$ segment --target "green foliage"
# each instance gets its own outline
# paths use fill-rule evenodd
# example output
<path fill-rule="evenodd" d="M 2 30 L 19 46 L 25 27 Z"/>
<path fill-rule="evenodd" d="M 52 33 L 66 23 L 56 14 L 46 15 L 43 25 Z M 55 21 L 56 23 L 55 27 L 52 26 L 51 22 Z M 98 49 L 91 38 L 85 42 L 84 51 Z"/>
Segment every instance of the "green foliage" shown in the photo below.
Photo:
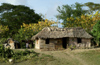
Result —
<path fill-rule="evenodd" d="M 84 6 L 85 6 L 89 8 L 89 13 L 92 13 L 94 10 L 94 12 L 98 10 L 99 12 L 100 10 L 100 4 L 91 2 L 88 2 L 83 5 Z"/>
<path fill-rule="evenodd" d="M 9 58 L 13 57 L 14 52 L 9 48 L 4 48 L 4 47 L 1 43 L 0 45 L 0 57 L 5 58 Z"/>
<path fill-rule="evenodd" d="M 9 29 L 9 32 L 7 32 L 11 35 L 10 36 L 16 33 L 17 33 L 18 29 L 20 29 L 20 27 L 22 24 L 23 23 L 29 24 L 30 23 L 37 23 L 41 18 L 42 20 L 41 16 L 40 16 L 34 12 L 35 11 L 26 6 L 20 5 L 13 5 L 5 3 L 3 3 L 0 7 L 0 23 L 3 25 L 8 25 Z"/>
<path fill-rule="evenodd" d="M 75 50 L 76 48 L 76 46 L 74 45 L 70 45 L 70 47 L 68 47 L 72 50 Z"/>
<path fill-rule="evenodd" d="M 18 34 L 15 34 L 14 39 L 17 40 L 21 41 L 22 40 L 27 40 L 31 39 L 32 36 L 36 34 L 40 31 L 45 27 L 49 27 L 56 22 L 53 22 L 55 21 L 45 19 L 44 21 L 38 21 L 38 23 L 30 24 L 32 23 L 28 24 L 22 23 L 24 24 L 20 26 L 22 27 L 18 30 Z"/>
<path fill-rule="evenodd" d="M 20 30 L 19 28 L 18 34 L 15 34 L 14 38 L 15 36 L 15 40 L 19 40 L 19 41 L 23 40 L 32 39 L 30 38 L 34 35 L 34 31 L 26 29 L 28 30 L 24 31 L 25 29 L 26 28 L 21 28 Z"/>
<path fill-rule="evenodd" d="M 56 17 L 64 21 L 62 22 L 64 23 L 62 23 L 64 27 L 65 27 L 69 26 L 65 23 L 72 24 L 76 22 L 74 20 L 78 18 L 80 19 L 82 14 L 83 15 L 90 14 L 88 15 L 95 13 L 93 12 L 99 11 L 100 13 L 100 4 L 95 3 L 91 2 L 88 2 L 83 4 L 77 3 L 76 3 L 70 6 L 71 5 L 62 5 L 62 7 L 58 6 L 58 9 L 57 10 L 59 13 Z M 69 20 L 71 21 L 65 19 L 70 18 L 72 17 L 73 19 L 73 21 Z M 85 9 L 86 8 L 88 9 Z M 93 16 L 92 15 L 92 17 L 93 17 Z M 84 18 L 84 20 L 85 20 L 85 19 Z"/>
<path fill-rule="evenodd" d="M 27 50 L 21 51 L 19 51 L 15 52 L 14 56 L 13 57 L 15 61 L 16 62 L 20 62 L 24 60 L 30 59 L 39 55 L 39 54 L 33 51 L 30 51 L 26 49 Z"/>
<path fill-rule="evenodd" d="M 27 50 L 27 49 L 23 51 L 19 51 L 15 52 L 9 48 L 4 48 L 2 44 L 0 44 L 0 60 L 2 58 L 3 59 L 4 57 L 4 61 L 8 61 L 7 60 L 12 58 L 14 61 L 15 62 L 19 62 L 24 60 L 31 59 L 33 57 L 38 56 L 38 52 L 37 54 L 36 52 Z"/>
<path fill-rule="evenodd" d="M 98 21 L 97 22 L 94 26 L 92 31 L 91 32 L 94 37 L 94 38 L 98 45 L 100 42 L 100 20 Z"/>
<path fill-rule="evenodd" d="M 0 40 L 0 44 L 3 44 L 5 42 L 6 38 L 1 38 Z"/>
<path fill-rule="evenodd" d="M 67 17 L 71 17 L 72 12 L 72 8 L 68 5 L 63 5 L 61 8 L 59 5 L 57 10 L 60 14 L 59 13 L 56 17 L 64 21 L 63 22 L 64 27 L 67 25 L 65 25 L 67 21 L 66 20 Z"/>
<path fill-rule="evenodd" d="M 0 25 L 0 36 L 1 40 L 4 36 L 6 39 L 8 34 L 7 33 L 9 30 L 8 26 Z"/>
<path fill-rule="evenodd" d="M 63 22 L 62 25 L 63 23 L 64 27 L 66 27 L 66 23 L 69 22 L 69 23 L 73 23 L 73 21 L 67 21 L 66 19 L 70 17 L 75 17 L 73 18 L 78 17 L 79 17 L 83 14 L 87 13 L 87 10 L 83 10 L 82 7 L 83 7 L 82 4 L 78 3 L 75 3 L 75 6 L 74 4 L 70 6 L 71 5 L 62 5 L 62 7 L 58 6 L 58 9 L 57 10 L 59 13 L 56 17 L 64 21 Z"/>

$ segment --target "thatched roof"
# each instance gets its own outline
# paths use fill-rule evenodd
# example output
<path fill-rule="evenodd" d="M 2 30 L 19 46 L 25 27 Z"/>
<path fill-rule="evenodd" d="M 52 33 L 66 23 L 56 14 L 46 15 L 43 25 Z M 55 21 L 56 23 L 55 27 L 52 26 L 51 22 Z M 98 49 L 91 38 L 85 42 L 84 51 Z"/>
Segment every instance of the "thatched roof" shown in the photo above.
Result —
<path fill-rule="evenodd" d="M 87 33 L 84 29 L 77 27 L 79 28 L 64 28 L 50 27 L 45 27 L 45 28 L 41 30 L 43 31 L 41 31 L 31 38 L 31 40 L 33 40 L 39 38 L 45 38 L 43 39 L 50 38 L 58 38 L 71 37 L 85 38 L 92 38 L 92 36 Z"/>

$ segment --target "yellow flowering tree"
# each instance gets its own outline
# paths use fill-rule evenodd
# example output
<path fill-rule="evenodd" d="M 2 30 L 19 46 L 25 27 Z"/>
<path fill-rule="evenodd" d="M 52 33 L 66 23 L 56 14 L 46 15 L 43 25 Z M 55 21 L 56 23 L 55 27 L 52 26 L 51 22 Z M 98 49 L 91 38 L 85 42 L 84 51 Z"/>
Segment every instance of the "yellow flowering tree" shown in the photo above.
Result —
<path fill-rule="evenodd" d="M 34 35 L 40 31 L 45 27 L 49 27 L 56 22 L 53 22 L 55 21 L 45 19 L 44 21 L 38 21 L 38 23 L 28 24 L 23 23 L 23 25 L 21 25 L 21 29 L 17 32 L 19 33 L 15 35 L 15 39 L 20 41 L 23 40 L 29 39 Z"/>
<path fill-rule="evenodd" d="M 100 21 L 100 13 L 98 11 L 94 14 L 88 15 L 81 15 L 81 17 L 72 18 L 74 17 L 67 18 L 67 21 L 71 21 L 66 23 L 67 27 L 81 27 L 87 31 L 90 32 L 95 24 L 96 24 L 99 19 Z M 70 22 L 71 22 L 71 23 L 70 24 Z"/>

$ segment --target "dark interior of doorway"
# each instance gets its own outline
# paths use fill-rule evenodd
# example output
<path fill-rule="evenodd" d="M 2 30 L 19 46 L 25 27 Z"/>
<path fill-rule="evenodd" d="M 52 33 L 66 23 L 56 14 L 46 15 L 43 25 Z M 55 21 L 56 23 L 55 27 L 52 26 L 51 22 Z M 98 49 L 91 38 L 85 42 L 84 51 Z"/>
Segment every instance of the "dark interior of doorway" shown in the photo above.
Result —
<path fill-rule="evenodd" d="M 63 41 L 62 45 L 65 50 L 67 47 L 67 38 L 63 38 L 62 41 Z"/>

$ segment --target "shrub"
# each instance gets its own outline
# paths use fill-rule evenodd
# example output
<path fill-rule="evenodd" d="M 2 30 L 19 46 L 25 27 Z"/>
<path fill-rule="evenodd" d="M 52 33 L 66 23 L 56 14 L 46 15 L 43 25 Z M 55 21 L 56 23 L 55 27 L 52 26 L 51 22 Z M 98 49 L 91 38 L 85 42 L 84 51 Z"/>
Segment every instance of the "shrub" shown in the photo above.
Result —
<path fill-rule="evenodd" d="M 15 62 L 19 62 L 24 60 L 31 59 L 33 57 L 38 56 L 38 53 L 34 52 L 35 51 L 30 51 L 26 49 L 25 51 L 19 51 L 15 52 L 9 48 L 4 48 L 4 47 L 1 43 L 0 46 L 0 56 L 1 58 L 0 59 L 4 59 L 4 61 L 8 61 L 7 60 L 12 58 Z"/>
<path fill-rule="evenodd" d="M 5 58 L 9 58 L 13 57 L 14 53 L 13 50 L 12 50 L 9 48 L 4 48 L 4 47 L 1 43 L 0 45 L 0 57 Z"/>

